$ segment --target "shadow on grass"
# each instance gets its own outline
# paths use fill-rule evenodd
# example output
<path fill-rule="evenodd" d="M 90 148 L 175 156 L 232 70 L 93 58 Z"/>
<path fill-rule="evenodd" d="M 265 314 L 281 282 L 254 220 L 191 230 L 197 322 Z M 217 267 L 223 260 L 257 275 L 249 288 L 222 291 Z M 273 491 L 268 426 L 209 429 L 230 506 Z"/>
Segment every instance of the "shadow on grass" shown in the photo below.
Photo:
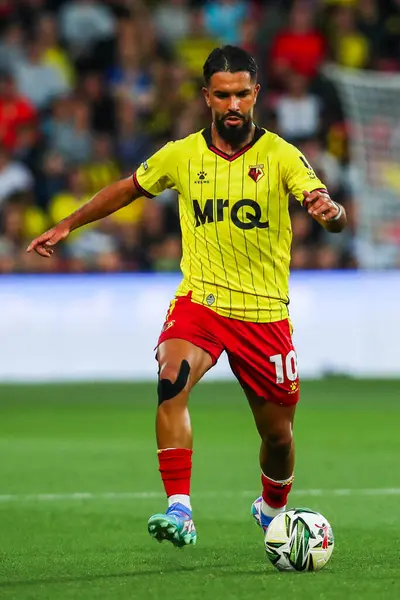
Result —
<path fill-rule="evenodd" d="M 213 565 L 181 566 L 174 568 L 154 569 L 104 574 L 85 575 L 74 577 L 56 577 L 4 582 L 0 582 L 0 589 L 9 589 L 27 586 L 49 585 L 62 584 L 70 584 L 82 582 L 111 581 L 120 578 L 127 578 L 131 579 L 152 576 L 158 576 L 163 577 L 170 574 L 183 574 L 199 572 L 203 572 L 205 576 L 208 574 L 214 579 L 229 577 L 244 576 L 278 577 L 281 581 L 282 577 L 291 577 L 311 578 L 323 576 L 324 579 L 332 577 L 337 578 L 338 572 L 333 569 L 325 569 L 321 572 L 317 573 L 313 572 L 297 573 L 283 573 L 271 568 L 258 568 L 241 570 L 237 568 L 237 565 L 227 564 L 223 565 Z M 376 573 L 366 578 L 372 580 L 382 580 L 389 581 L 393 584 L 400 579 L 400 571 L 399 573 L 389 575 Z"/>
<path fill-rule="evenodd" d="M 110 580 L 120 578 L 131 578 L 151 576 L 163 576 L 174 572 L 174 574 L 207 571 L 220 571 L 217 577 L 231 577 L 237 575 L 247 575 L 252 576 L 270 574 L 275 574 L 275 571 L 271 571 L 266 569 L 260 569 L 238 570 L 236 565 L 227 565 L 182 566 L 175 568 L 157 569 L 127 572 L 91 575 L 74 577 L 56 577 L 26 580 L 4 582 L 0 582 L 0 588 L 9 588 L 23 586 L 50 584 L 65 584 L 79 582 L 91 582 L 105 580 Z"/>

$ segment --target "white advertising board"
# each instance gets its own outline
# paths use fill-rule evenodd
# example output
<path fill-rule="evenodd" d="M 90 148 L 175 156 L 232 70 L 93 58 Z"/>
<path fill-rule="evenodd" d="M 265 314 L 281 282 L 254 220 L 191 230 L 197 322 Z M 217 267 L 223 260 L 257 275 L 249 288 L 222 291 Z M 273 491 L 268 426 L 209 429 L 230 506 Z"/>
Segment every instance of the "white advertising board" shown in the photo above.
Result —
<path fill-rule="evenodd" d="M 0 280 L 0 332 L 2 343 L 0 366 L 0 381 L 131 380 L 156 379 L 156 364 L 153 350 L 170 301 L 180 279 L 177 275 L 126 275 L 52 276 L 3 276 Z M 319 378 L 326 374 L 346 374 L 358 377 L 379 377 L 400 376 L 400 357 L 397 345 L 400 335 L 400 272 L 310 272 L 294 273 L 291 278 L 291 310 L 300 374 L 304 378 Z M 207 378 L 224 379 L 232 377 L 227 360 L 223 356 L 217 366 L 207 374 Z"/>

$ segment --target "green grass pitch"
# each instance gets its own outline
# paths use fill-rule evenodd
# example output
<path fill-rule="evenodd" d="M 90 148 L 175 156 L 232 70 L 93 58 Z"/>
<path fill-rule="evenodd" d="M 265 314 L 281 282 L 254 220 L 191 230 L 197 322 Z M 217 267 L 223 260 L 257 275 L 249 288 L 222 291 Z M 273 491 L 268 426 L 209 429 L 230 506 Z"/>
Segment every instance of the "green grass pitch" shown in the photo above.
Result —
<path fill-rule="evenodd" d="M 337 542 L 331 562 L 321 573 L 280 574 L 265 559 L 262 535 L 250 517 L 250 504 L 259 492 L 258 441 L 252 419 L 239 386 L 233 383 L 205 383 L 198 386 L 191 399 L 195 446 L 192 492 L 198 539 L 197 547 L 177 550 L 167 544 L 158 544 L 147 535 L 147 517 L 166 506 L 157 469 L 154 434 L 155 386 L 148 384 L 104 384 L 0 387 L 0 599 L 28 600 L 222 599 L 291 598 L 295 600 L 400 599 L 400 465 L 400 381 L 357 381 L 334 378 L 319 382 L 304 382 L 295 428 L 297 451 L 296 481 L 289 503 L 293 506 L 308 506 L 323 513 L 331 521 Z"/>

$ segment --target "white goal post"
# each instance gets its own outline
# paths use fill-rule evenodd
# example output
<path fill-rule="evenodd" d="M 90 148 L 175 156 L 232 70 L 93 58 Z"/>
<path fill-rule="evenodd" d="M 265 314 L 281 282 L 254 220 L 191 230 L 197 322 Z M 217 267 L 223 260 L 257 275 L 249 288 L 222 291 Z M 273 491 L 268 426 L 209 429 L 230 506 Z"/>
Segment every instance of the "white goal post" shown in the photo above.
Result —
<path fill-rule="evenodd" d="M 324 69 L 324 75 L 334 83 L 342 103 L 348 126 L 350 145 L 350 165 L 349 174 L 355 203 L 356 227 L 355 254 L 361 268 L 376 269 L 400 267 L 400 75 L 370 71 L 362 71 L 347 69 L 333 65 L 327 65 Z"/>

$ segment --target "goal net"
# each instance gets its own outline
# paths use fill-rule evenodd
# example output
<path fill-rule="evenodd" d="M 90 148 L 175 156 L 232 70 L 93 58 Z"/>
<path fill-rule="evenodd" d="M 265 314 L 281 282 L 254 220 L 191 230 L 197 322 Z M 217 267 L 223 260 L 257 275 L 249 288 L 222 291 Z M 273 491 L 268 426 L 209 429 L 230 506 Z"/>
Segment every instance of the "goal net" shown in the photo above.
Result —
<path fill-rule="evenodd" d="M 355 71 L 329 65 L 325 70 L 325 74 L 335 84 L 345 112 L 349 128 L 351 168 L 350 176 L 355 205 L 356 236 L 355 243 L 355 252 L 360 268 L 375 269 L 400 267 L 400 75 L 363 71 Z"/>

